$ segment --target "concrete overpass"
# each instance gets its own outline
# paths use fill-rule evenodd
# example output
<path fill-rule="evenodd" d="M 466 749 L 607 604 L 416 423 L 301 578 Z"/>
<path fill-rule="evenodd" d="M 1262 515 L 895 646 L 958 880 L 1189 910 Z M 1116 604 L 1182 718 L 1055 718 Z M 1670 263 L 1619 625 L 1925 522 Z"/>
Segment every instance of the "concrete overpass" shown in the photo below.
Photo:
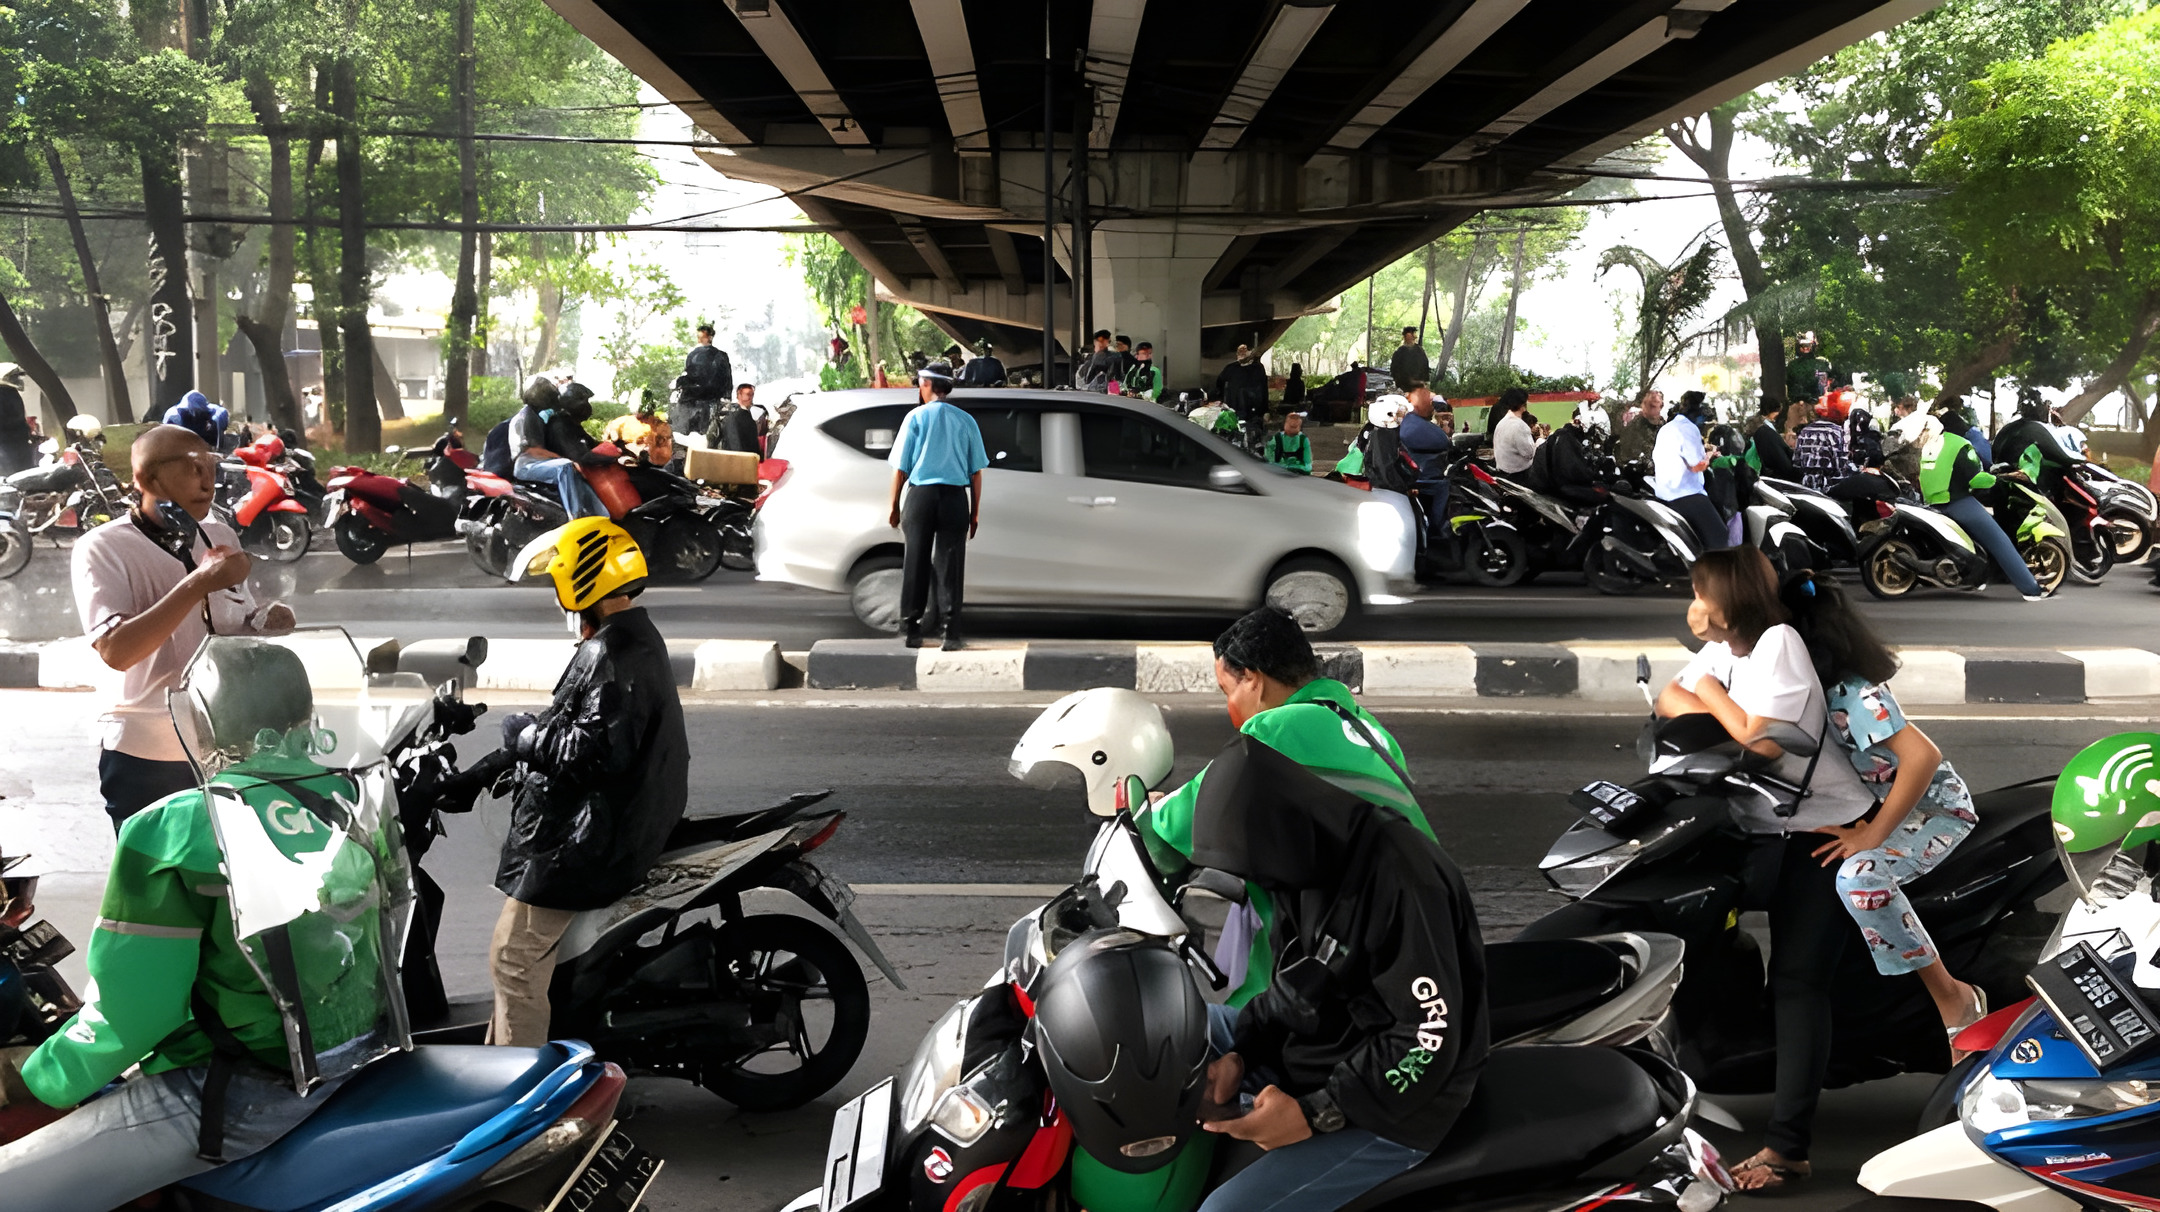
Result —
<path fill-rule="evenodd" d="M 1241 341 L 1264 345 L 1366 275 L 1488 208 L 1553 196 L 1577 184 L 1600 157 L 1931 7 L 1937 0 L 1051 0 L 1041 5 L 989 0 L 549 0 L 568 20 L 685 111 L 715 143 L 699 153 L 724 175 L 783 188 L 871 270 L 887 297 L 919 308 L 957 338 L 993 337 L 1007 361 L 1035 362 L 1049 331 L 1061 347 L 1099 326 L 1153 341 L 1180 385 L 1215 369 Z"/>

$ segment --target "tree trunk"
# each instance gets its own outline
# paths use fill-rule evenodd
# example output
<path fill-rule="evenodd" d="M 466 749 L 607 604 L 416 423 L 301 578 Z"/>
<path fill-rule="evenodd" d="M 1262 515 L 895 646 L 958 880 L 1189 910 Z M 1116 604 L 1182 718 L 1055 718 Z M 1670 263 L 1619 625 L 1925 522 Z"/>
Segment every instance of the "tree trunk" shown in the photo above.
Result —
<path fill-rule="evenodd" d="M 55 414 L 71 417 L 76 414 L 76 407 L 61 378 L 33 344 L 4 294 L 0 292 L 0 341 L 23 367 L 32 381 L 36 383 L 45 399 L 48 416 Z M 50 436 L 58 436 L 59 431 L 55 430 Z"/>
<path fill-rule="evenodd" d="M 460 143 L 460 227 L 458 260 L 450 316 L 443 412 L 446 425 L 456 427 L 469 412 L 473 336 L 477 311 L 475 274 L 478 210 L 478 193 L 475 142 L 475 73 L 474 20 L 476 0 L 458 0 L 457 22 L 458 58 L 456 89 Z"/>
<path fill-rule="evenodd" d="M 1746 297 L 1752 301 L 1766 292 L 1772 284 L 1753 243 L 1751 230 L 1729 178 L 1737 108 L 1729 104 L 1710 111 L 1711 142 L 1706 148 L 1693 137 L 1691 129 L 1677 124 L 1667 128 L 1668 140 L 1710 178 L 1715 203 Z M 1758 315 L 1753 320 L 1759 355 L 1760 390 L 1763 395 L 1782 400 L 1785 392 L 1786 362 L 1781 326 L 1773 319 Z"/>
<path fill-rule="evenodd" d="M 400 386 L 383 358 L 380 347 L 370 340 L 370 352 L 372 360 L 375 397 L 382 417 L 386 420 L 404 420 Z"/>
<path fill-rule="evenodd" d="M 1933 407 L 1940 407 L 1961 398 L 1991 376 L 1995 370 L 2008 358 L 2015 347 L 2019 334 L 2018 328 L 2012 325 L 1994 341 L 1976 352 L 1965 362 L 1947 372 Z"/>
<path fill-rule="evenodd" d="M 149 348 L 150 382 L 145 418 L 159 418 L 190 389 L 195 368 L 193 311 L 187 271 L 188 260 L 179 156 L 177 147 L 158 147 L 141 153 L 146 216 L 149 230 L 148 267 L 150 305 L 146 320 Z"/>
<path fill-rule="evenodd" d="M 1437 244 L 1428 244 L 1425 249 L 1425 271 L 1420 304 L 1420 316 L 1418 324 L 1418 335 L 1421 345 L 1425 337 L 1436 280 L 1437 268 Z"/>
<path fill-rule="evenodd" d="M 363 170 L 357 109 L 357 64 L 349 55 L 339 60 L 334 70 L 333 94 L 338 146 L 335 166 L 339 200 L 340 242 L 339 292 L 346 406 L 346 450 L 375 453 L 381 447 L 381 418 L 377 404 L 372 337 L 367 320 L 368 297 Z"/>
<path fill-rule="evenodd" d="M 563 295 L 560 285 L 553 283 L 546 277 L 544 236 L 536 231 L 530 235 L 529 253 L 537 272 L 535 283 L 540 313 L 540 328 L 531 367 L 535 373 L 544 373 L 552 361 L 559 332 Z"/>
<path fill-rule="evenodd" d="M 1431 373 L 1435 386 L 1443 379 L 1449 367 L 1466 318 L 1471 284 L 1479 251 L 1483 246 L 1484 236 L 1480 234 L 1474 237 L 1472 247 L 1466 258 L 1449 325 L 1444 334 L 1439 358 L 1433 363 Z"/>
<path fill-rule="evenodd" d="M 2123 348 L 2098 376 L 2087 382 L 2080 392 L 2060 406 L 2063 423 L 2073 425 L 2085 417 L 2102 398 L 2122 387 L 2160 330 L 2160 293 L 2149 293 L 2141 303 L 2140 309 L 2132 324 L 2130 336 Z"/>
<path fill-rule="evenodd" d="M 131 423 L 133 416 L 123 362 L 111 327 L 109 301 L 100 285 L 97 267 L 63 160 L 55 144 L 49 141 L 44 146 L 47 163 L 59 195 L 82 272 L 86 295 L 95 327 L 106 380 L 108 415 L 115 423 Z"/>
<path fill-rule="evenodd" d="M 480 377 L 491 374 L 489 350 L 492 336 L 487 302 L 491 288 L 493 233 L 482 233 L 477 238 L 477 263 L 475 298 L 475 314 L 471 376 Z"/>
<path fill-rule="evenodd" d="M 305 417 L 293 388 L 283 345 L 284 330 L 291 310 L 296 258 L 292 187 L 291 136 L 268 78 L 259 76 L 247 82 L 247 97 L 269 144 L 270 166 L 267 202 L 272 225 L 268 234 L 268 278 L 255 314 L 236 313 L 236 324 L 255 350 L 263 382 L 267 412 L 272 427 L 304 437 Z"/>

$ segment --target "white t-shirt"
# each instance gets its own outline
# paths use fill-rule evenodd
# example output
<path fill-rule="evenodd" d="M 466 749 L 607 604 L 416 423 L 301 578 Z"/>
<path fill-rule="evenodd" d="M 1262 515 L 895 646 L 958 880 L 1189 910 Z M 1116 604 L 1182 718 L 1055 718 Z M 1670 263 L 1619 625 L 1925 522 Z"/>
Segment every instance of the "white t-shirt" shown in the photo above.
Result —
<path fill-rule="evenodd" d="M 1704 493 L 1703 473 L 1693 468 L 1706 457 L 1700 428 L 1689 418 L 1675 416 L 1659 428 L 1653 451 L 1653 486 L 1658 499 L 1668 501 Z"/>
<path fill-rule="evenodd" d="M 1526 472 L 1533 464 L 1538 443 L 1521 413 L 1511 412 L 1503 415 L 1493 429 L 1493 443 L 1495 463 L 1501 472 L 1512 475 Z"/>
<path fill-rule="evenodd" d="M 1789 625 L 1779 624 L 1765 630 L 1747 656 L 1736 656 L 1725 642 L 1707 642 L 1675 679 L 1683 689 L 1694 692 L 1701 677 L 1708 676 L 1724 685 L 1736 704 L 1751 715 L 1794 723 L 1826 747 L 1836 744 L 1826 733 L 1827 701 L 1802 637 Z M 1826 753 L 1809 778 L 1809 758 L 1788 751 L 1771 769 L 1778 778 L 1797 785 L 1805 780 L 1810 792 L 1792 818 L 1779 818 L 1768 807 L 1745 799 L 1736 801 L 1736 819 L 1751 832 L 1778 833 L 1847 824 L 1865 814 L 1876 803 L 1850 766 L 1835 753 Z"/>

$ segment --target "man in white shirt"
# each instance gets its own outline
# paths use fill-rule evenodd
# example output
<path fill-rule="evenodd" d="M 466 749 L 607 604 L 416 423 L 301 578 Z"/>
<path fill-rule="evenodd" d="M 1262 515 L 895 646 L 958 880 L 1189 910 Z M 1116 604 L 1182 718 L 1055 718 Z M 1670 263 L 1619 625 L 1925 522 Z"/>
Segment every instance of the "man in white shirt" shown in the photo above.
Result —
<path fill-rule="evenodd" d="M 1511 388 L 1501 395 L 1495 407 L 1495 415 L 1499 418 L 1492 428 L 1495 465 L 1504 475 L 1519 475 L 1528 471 L 1533 464 L 1538 443 L 1526 418 L 1527 392 L 1520 388 Z"/>
<path fill-rule="evenodd" d="M 250 563 L 229 527 L 209 518 L 219 458 L 195 433 L 163 424 L 143 431 L 132 445 L 133 479 L 142 499 L 137 508 L 81 537 L 71 556 L 73 588 L 84 631 L 104 664 L 122 673 L 120 696 L 99 719 L 102 750 L 99 766 L 101 791 L 116 831 L 127 817 L 172 793 L 197 784 L 167 709 L 166 697 L 206 634 L 281 634 L 293 628 L 294 613 L 282 603 L 257 605 L 246 584 Z"/>
<path fill-rule="evenodd" d="M 1701 416 L 1706 406 L 1701 392 L 1688 392 L 1673 409 L 1671 418 L 1659 427 L 1653 452 L 1653 487 L 1657 498 L 1685 517 L 1707 551 L 1729 546 L 1727 523 L 1705 492 L 1703 474 L 1711 462 L 1702 437 Z"/>

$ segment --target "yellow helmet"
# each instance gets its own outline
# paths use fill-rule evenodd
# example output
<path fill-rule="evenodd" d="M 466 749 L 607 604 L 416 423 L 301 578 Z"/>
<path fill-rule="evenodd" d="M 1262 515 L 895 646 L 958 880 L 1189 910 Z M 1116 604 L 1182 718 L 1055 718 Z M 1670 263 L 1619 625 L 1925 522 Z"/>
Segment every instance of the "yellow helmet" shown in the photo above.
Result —
<path fill-rule="evenodd" d="M 560 607 L 575 615 L 605 598 L 640 589 L 649 573 L 644 556 L 630 535 L 608 518 L 587 517 L 576 519 L 527 543 L 510 566 L 513 580 L 545 574 L 551 575 Z"/>

